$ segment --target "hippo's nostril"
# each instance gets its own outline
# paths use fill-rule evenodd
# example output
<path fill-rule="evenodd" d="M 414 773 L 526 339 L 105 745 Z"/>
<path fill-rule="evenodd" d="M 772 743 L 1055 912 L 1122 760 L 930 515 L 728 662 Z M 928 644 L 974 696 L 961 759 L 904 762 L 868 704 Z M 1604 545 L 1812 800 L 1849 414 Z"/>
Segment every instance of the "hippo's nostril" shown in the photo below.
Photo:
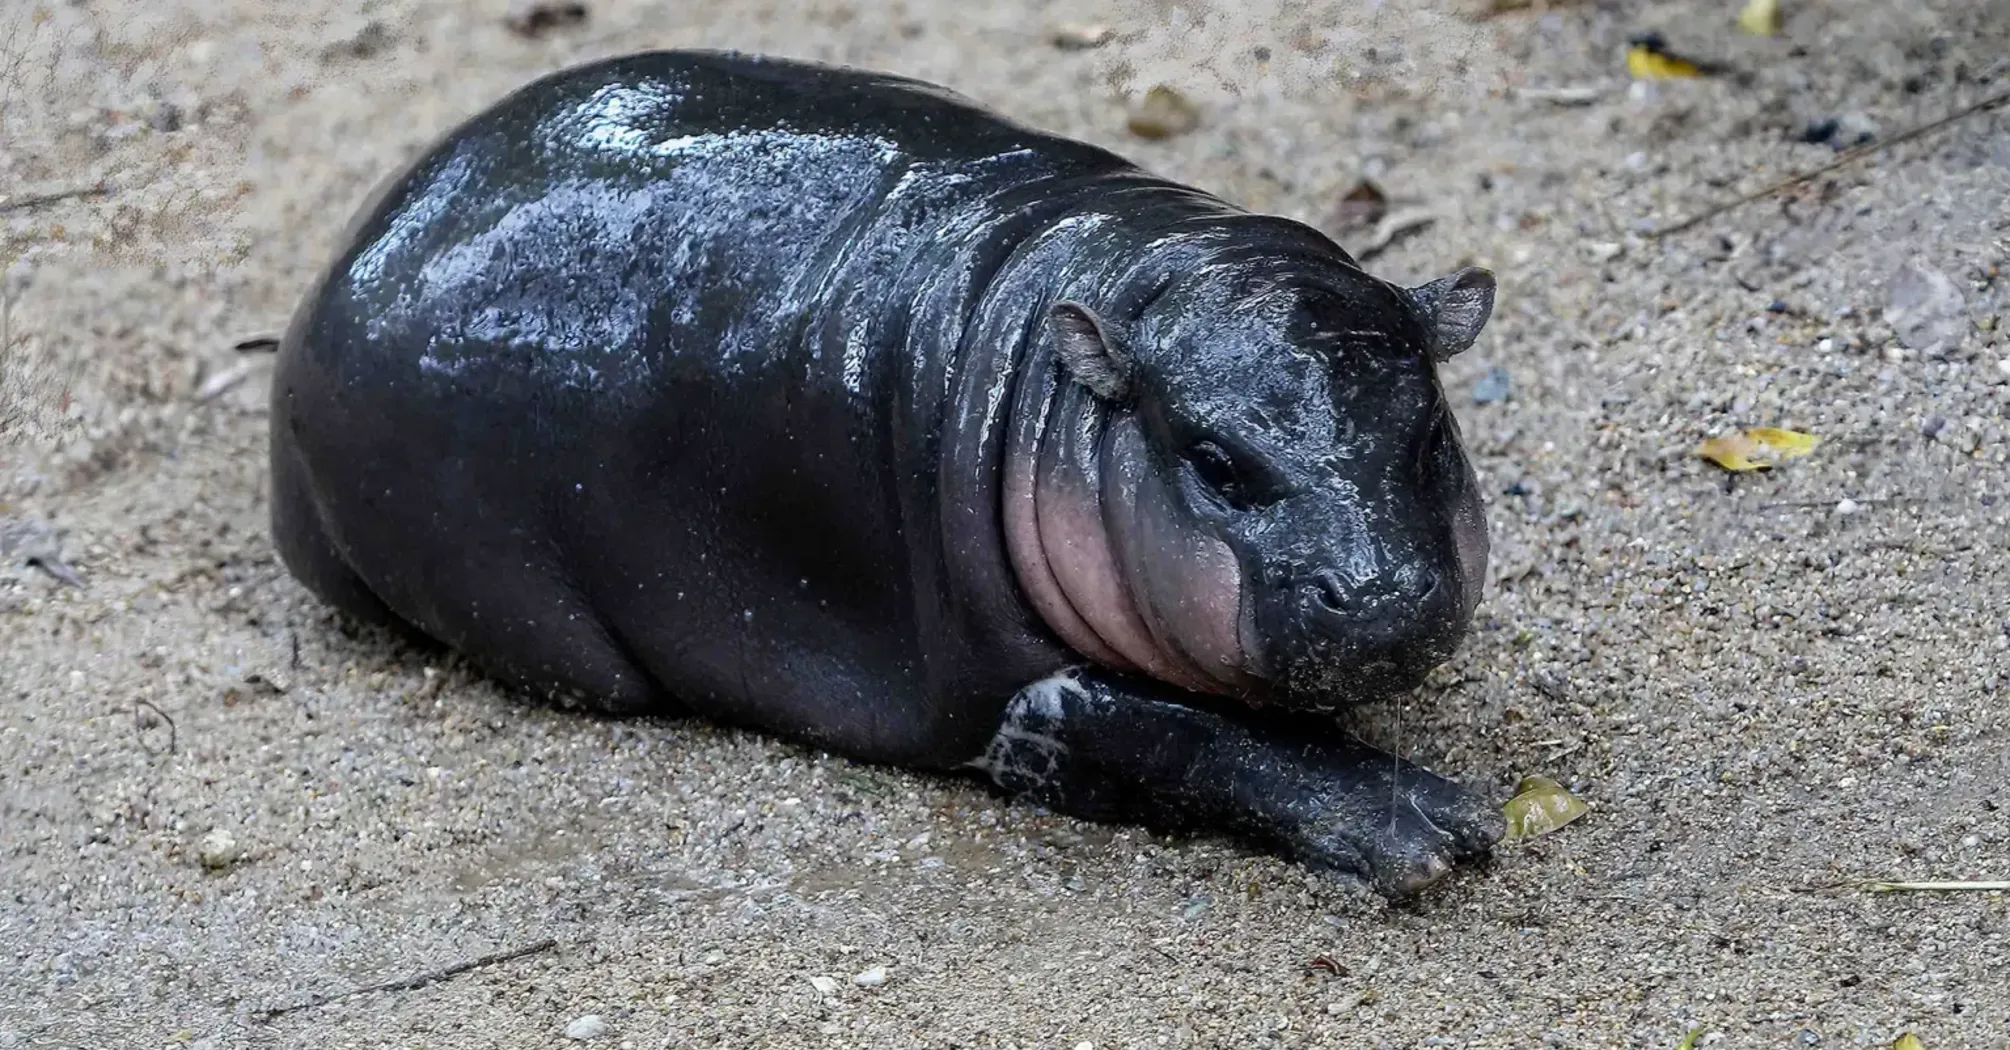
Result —
<path fill-rule="evenodd" d="M 1352 607 L 1338 574 L 1329 569 L 1315 574 L 1313 578 L 1313 593 L 1320 606 L 1331 612 L 1342 613 L 1347 611 Z"/>

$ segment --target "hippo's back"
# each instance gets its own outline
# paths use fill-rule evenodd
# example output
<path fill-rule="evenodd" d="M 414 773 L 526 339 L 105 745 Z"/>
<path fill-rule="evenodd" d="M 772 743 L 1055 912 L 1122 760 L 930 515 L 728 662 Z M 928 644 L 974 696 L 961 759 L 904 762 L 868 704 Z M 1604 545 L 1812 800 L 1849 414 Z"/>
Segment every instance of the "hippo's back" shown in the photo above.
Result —
<path fill-rule="evenodd" d="M 309 292 L 281 346 L 273 405 L 275 533 L 289 564 L 326 598 L 348 588 L 509 678 L 584 687 L 615 707 L 645 705 L 661 686 L 716 715 L 770 725 L 805 722 L 802 711 L 749 712 L 818 695 L 850 702 L 891 682 L 957 679 L 928 660 L 985 668 L 974 693 L 1026 673 L 999 645 L 1045 661 L 1053 650 L 1010 615 L 995 625 L 1007 641 L 918 642 L 959 616 L 917 607 L 915 580 L 936 574 L 909 522 L 935 513 L 922 469 L 949 406 L 934 404 L 967 305 L 1012 244 L 1038 188 L 1136 172 L 1115 155 L 1006 121 L 943 89 L 888 75 L 711 52 L 648 52 L 566 70 L 530 84 L 449 134 L 367 204 L 319 285 Z M 875 740 L 902 735 L 890 724 L 856 731 Z"/>
<path fill-rule="evenodd" d="M 456 130 L 381 192 L 364 213 L 330 272 L 304 345 L 330 367 L 396 371 L 394 362 L 355 354 L 416 355 L 404 365 L 447 376 L 492 365 L 608 388 L 664 354 L 775 352 L 785 339 L 789 308 L 829 283 L 880 267 L 889 277 L 943 216 L 1003 187 L 1121 167 L 1116 157 L 1000 119 L 945 89 L 893 76 L 725 53 L 647 52 L 563 71 L 533 82 Z"/>

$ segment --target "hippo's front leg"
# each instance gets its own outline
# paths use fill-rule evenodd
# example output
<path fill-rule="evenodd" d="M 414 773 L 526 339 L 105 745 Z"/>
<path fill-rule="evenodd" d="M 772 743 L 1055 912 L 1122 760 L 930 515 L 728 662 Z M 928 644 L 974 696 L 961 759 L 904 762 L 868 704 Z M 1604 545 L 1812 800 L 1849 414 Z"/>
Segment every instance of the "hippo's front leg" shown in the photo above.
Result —
<path fill-rule="evenodd" d="M 1017 693 L 985 754 L 971 763 L 1007 792 L 1083 819 L 1164 826 L 1223 827 L 1275 844 L 1312 867 L 1363 881 L 1389 898 L 1413 894 L 1447 873 L 1454 862 L 1484 855 L 1504 834 L 1504 820 L 1496 809 L 1459 785 L 1340 733 L 1314 740 L 1295 739 L 1183 703 L 1183 694 L 1144 680 L 1078 667 L 1033 684 Z"/>

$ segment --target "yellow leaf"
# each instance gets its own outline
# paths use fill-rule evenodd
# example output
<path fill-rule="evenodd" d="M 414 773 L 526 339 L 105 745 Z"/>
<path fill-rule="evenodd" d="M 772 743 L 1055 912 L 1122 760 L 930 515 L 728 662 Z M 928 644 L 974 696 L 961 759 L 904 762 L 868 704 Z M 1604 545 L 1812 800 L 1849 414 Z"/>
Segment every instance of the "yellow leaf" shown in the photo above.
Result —
<path fill-rule="evenodd" d="M 1695 1050 L 1701 1037 L 1705 1031 L 1701 1026 L 1689 1031 L 1679 1045 L 1676 1050 Z"/>
<path fill-rule="evenodd" d="M 1746 430 L 1747 436 L 1772 449 L 1779 459 L 1796 458 L 1813 450 L 1821 440 L 1813 435 L 1775 428 L 1763 427 Z"/>
<path fill-rule="evenodd" d="M 1756 443 L 1739 434 L 1735 434 L 1708 439 L 1696 450 L 1699 455 L 1730 471 L 1743 472 L 1761 468 L 1748 457 L 1756 451 Z"/>
<path fill-rule="evenodd" d="M 1523 779 L 1517 786 L 1515 795 L 1504 807 L 1510 839 L 1528 838 L 1552 832 L 1589 812 L 1589 807 L 1552 779 L 1541 776 L 1531 776 Z"/>
<path fill-rule="evenodd" d="M 1747 430 L 1741 433 L 1721 436 L 1707 440 L 1698 447 L 1697 454 L 1732 472 L 1744 472 L 1771 468 L 1774 463 L 1809 454 L 1821 441 L 1813 435 L 1775 428 L 1762 427 Z"/>
<path fill-rule="evenodd" d="M 1924 1043 L 1914 1034 L 1908 1032 L 1901 1035 L 1894 1043 L 1893 1050 L 1924 1050 Z"/>
<path fill-rule="evenodd" d="M 1752 35 L 1765 36 L 1776 35 L 1780 29 L 1780 13 L 1778 0 L 1750 0 L 1739 16 L 1738 25 L 1745 32 Z"/>
<path fill-rule="evenodd" d="M 1704 75 L 1702 69 L 1692 62 L 1666 53 L 1647 45 L 1636 45 L 1628 51 L 1627 60 L 1629 72 L 1636 79 L 1646 80 L 1661 79 L 1694 78 Z"/>

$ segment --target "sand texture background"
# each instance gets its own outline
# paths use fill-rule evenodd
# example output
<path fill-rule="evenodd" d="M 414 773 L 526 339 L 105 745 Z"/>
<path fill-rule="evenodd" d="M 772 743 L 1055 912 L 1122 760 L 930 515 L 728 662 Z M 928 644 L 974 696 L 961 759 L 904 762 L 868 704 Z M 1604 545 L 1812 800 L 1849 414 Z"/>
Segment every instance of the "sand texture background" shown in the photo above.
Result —
<path fill-rule="evenodd" d="M 1697 1028 L 1703 1047 L 1885 1046 L 1909 1029 L 1933 1049 L 2010 1046 L 2010 905 L 2003 894 L 1867 894 L 1850 879 L 2010 879 L 2010 109 L 1998 110 L 1664 240 L 1645 232 L 1837 154 L 1800 138 L 1811 121 L 1888 136 L 2010 86 L 2010 2 L 1789 1 L 1780 37 L 1741 36 L 1724 0 L 1571 2 L 1475 22 L 1450 1 L 1254 3 L 1225 12 L 1132 0 L 1031 3 L 590 0 L 586 22 L 529 40 L 504 27 L 505 0 L 0 0 L 0 250 L 8 307 L 0 516 L 46 524 L 82 588 L 26 564 L 31 535 L 0 566 L 0 1047 L 535 1047 L 706 1047 L 1669 1047 Z M 1369 736 L 1503 799 L 1523 775 L 1553 775 L 1595 807 L 1587 818 L 1393 907 L 1227 841 L 1081 824 L 1002 802 L 974 783 L 905 775 L 690 721 L 612 721 L 525 705 L 452 663 L 347 630 L 281 570 L 266 534 L 265 362 L 231 343 L 281 326 L 372 184 L 454 123 L 532 76 L 586 58 L 663 44 L 733 47 L 874 66 L 944 82 L 1020 119 L 1103 143 L 1237 202 L 1331 227 L 1340 197 L 1364 175 L 1437 220 L 1372 258 L 1376 272 L 1414 283 L 1478 261 L 1501 277 L 1496 320 L 1444 376 L 1488 492 L 1494 573 L 1470 643 L 1424 690 L 1359 720 Z M 1693 453 L 1702 439 L 1753 425 L 1822 436 L 1811 456 L 1735 480 Z M 1649 28 L 1740 73 L 1633 89 L 1623 61 L 1627 35 Z M 554 948 L 417 989 L 372 993 L 264 1019 L 257 1011 L 549 939 Z M 1163 141 L 1130 135 L 1126 107 L 1158 81 L 1196 100 L 1199 125 Z M 1089 51 L 1049 43 L 1058 23 L 1107 23 L 1118 38 Z M 1471 396 L 1496 368 L 1511 380 L 1504 401 Z"/>

